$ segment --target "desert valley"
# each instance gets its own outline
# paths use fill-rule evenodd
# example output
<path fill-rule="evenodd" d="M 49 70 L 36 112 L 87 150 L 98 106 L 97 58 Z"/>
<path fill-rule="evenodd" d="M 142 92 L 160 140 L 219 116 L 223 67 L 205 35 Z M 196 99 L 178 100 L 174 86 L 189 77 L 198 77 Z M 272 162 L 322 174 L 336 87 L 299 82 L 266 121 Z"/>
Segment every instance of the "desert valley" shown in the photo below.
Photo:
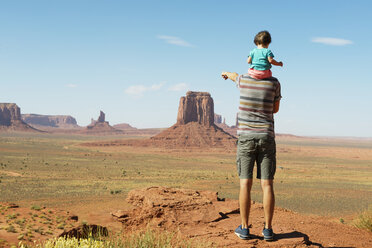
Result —
<path fill-rule="evenodd" d="M 0 247 L 17 246 L 20 242 L 25 245 L 62 237 L 73 237 L 84 238 L 87 231 L 110 237 L 121 237 L 150 231 L 160 236 L 165 233 L 172 233 L 174 247 L 372 247 L 371 225 L 372 194 L 372 139 L 352 138 L 305 137 L 277 133 L 277 172 L 275 180 L 276 208 L 273 225 L 277 235 L 275 242 L 265 242 L 261 236 L 263 221 L 262 195 L 258 180 L 254 181 L 251 225 L 253 238 L 247 241 L 239 240 L 233 231 L 240 221 L 238 201 L 239 183 L 235 165 L 236 147 L 236 126 L 228 126 L 221 115 L 215 114 L 213 99 L 209 93 L 188 91 L 180 100 L 178 112 L 173 126 L 165 128 L 139 129 L 127 123 L 110 125 L 103 110 L 87 127 L 80 127 L 75 118 L 68 115 L 21 114 L 21 108 L 14 103 L 0 103 Z"/>

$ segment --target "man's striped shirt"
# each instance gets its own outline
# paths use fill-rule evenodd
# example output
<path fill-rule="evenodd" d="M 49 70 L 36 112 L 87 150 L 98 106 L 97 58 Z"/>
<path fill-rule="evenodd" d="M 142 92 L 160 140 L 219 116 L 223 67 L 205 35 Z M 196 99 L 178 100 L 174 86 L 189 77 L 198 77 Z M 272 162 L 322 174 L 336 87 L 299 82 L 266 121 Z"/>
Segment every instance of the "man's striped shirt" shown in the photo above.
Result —
<path fill-rule="evenodd" d="M 281 90 L 279 81 L 273 77 L 258 80 L 251 78 L 248 74 L 244 74 L 237 77 L 236 82 L 240 92 L 240 97 L 238 117 L 238 128 L 237 135 L 267 134 L 270 136 L 275 137 L 273 111 L 275 101 L 279 101 L 281 98 Z"/>

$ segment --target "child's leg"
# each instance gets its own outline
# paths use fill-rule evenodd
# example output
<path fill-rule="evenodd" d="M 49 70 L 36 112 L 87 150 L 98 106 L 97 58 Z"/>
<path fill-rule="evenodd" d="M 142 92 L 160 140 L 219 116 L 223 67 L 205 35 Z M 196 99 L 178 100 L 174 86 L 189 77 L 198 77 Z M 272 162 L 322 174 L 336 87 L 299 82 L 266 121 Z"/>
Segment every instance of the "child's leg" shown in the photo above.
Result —
<path fill-rule="evenodd" d="M 266 70 L 262 71 L 256 70 L 252 68 L 251 67 L 248 71 L 249 76 L 255 79 L 262 79 L 272 77 L 272 73 L 271 70 Z"/>

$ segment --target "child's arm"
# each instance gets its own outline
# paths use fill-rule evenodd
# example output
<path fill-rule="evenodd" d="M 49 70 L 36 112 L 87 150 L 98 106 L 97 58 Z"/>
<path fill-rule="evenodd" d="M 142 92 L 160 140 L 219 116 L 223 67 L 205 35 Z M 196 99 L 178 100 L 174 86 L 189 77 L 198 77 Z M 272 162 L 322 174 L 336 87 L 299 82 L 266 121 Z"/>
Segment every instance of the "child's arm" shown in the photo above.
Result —
<path fill-rule="evenodd" d="M 283 63 L 281 62 L 282 61 L 278 62 L 272 57 L 268 57 L 268 60 L 270 64 L 278 66 L 283 66 Z"/>
<path fill-rule="evenodd" d="M 222 72 L 221 75 L 225 80 L 229 79 L 235 82 L 236 82 L 236 79 L 239 74 L 238 74 L 235 72 L 230 73 L 232 72 Z"/>
<path fill-rule="evenodd" d="M 252 57 L 250 55 L 247 60 L 247 63 L 250 64 L 252 63 Z"/>

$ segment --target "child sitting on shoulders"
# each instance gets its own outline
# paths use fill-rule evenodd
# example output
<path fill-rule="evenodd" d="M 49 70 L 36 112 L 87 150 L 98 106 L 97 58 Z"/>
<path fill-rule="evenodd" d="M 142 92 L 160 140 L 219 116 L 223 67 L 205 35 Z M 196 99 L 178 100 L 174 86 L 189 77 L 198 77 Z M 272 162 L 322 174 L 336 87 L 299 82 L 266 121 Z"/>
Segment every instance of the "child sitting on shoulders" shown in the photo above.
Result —
<path fill-rule="evenodd" d="M 261 79 L 268 78 L 272 77 L 272 73 L 270 69 L 272 66 L 270 65 L 283 66 L 283 62 L 277 62 L 274 58 L 274 56 L 270 49 L 268 49 L 269 45 L 271 42 L 271 34 L 267 31 L 261 31 L 255 36 L 254 41 L 257 47 L 251 51 L 247 61 L 251 65 L 248 71 L 249 76 L 256 79 Z"/>

